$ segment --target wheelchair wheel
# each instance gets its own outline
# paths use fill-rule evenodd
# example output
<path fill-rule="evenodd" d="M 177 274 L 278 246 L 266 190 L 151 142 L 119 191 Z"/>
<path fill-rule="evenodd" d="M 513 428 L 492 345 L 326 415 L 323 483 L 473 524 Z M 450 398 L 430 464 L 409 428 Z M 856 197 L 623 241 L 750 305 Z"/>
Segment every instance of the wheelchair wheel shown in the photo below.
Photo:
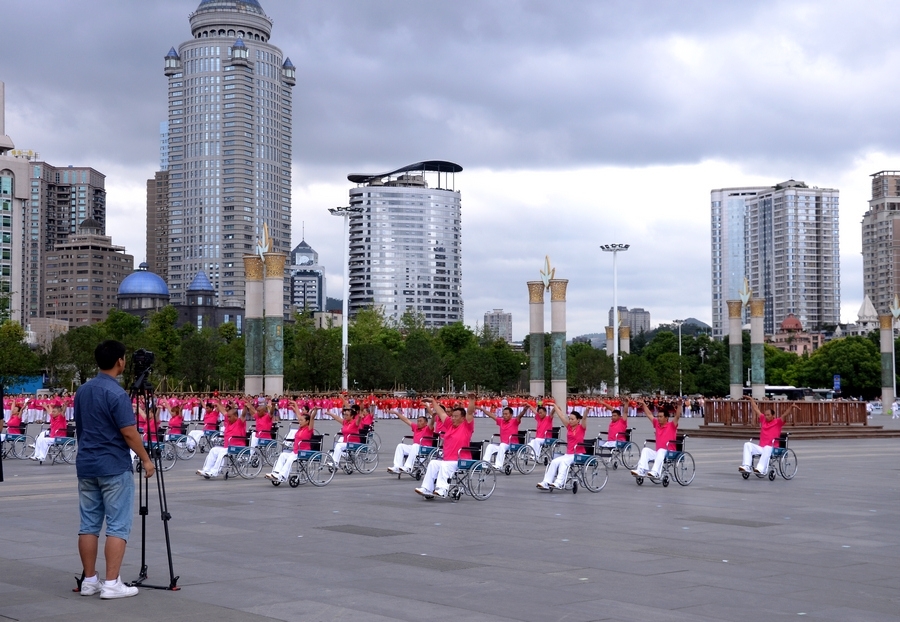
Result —
<path fill-rule="evenodd" d="M 159 443 L 155 451 L 159 451 L 160 464 L 163 471 L 168 471 L 175 465 L 177 458 L 176 446 L 171 442 L 165 442 L 163 443 Z"/>
<path fill-rule="evenodd" d="M 362 445 L 354 451 L 352 456 L 353 466 L 362 473 L 369 474 L 373 472 L 377 469 L 378 461 L 378 454 L 373 448 L 368 445 Z"/>
<path fill-rule="evenodd" d="M 640 451 L 635 443 L 629 441 L 620 451 L 620 459 L 624 467 L 629 470 L 636 468 L 640 457 Z"/>
<path fill-rule="evenodd" d="M 263 459 L 258 451 L 254 448 L 247 447 L 240 452 L 235 458 L 238 474 L 245 479 L 253 479 L 259 474 L 262 468 Z"/>
<path fill-rule="evenodd" d="M 197 449 L 197 443 L 192 437 L 184 435 L 174 442 L 174 446 L 177 458 L 181 460 L 187 460 L 193 457 Z"/>
<path fill-rule="evenodd" d="M 664 488 L 669 486 L 670 481 L 668 475 L 663 475 L 661 479 L 661 482 Z"/>
<path fill-rule="evenodd" d="M 313 485 L 319 487 L 325 486 L 332 480 L 337 469 L 334 465 L 333 460 L 329 454 L 321 453 L 317 453 L 311 457 L 306 463 L 306 474 Z"/>
<path fill-rule="evenodd" d="M 309 481 L 309 476 L 305 466 L 298 460 L 293 463 L 288 479 L 288 482 L 291 487 L 295 488 Z"/>
<path fill-rule="evenodd" d="M 19 435 L 12 443 L 12 447 L 11 452 L 14 457 L 20 459 L 28 459 L 34 454 L 35 448 L 35 438 L 27 435 Z"/>
<path fill-rule="evenodd" d="M 448 492 L 448 497 L 454 502 L 458 502 L 462 495 L 462 491 L 459 486 L 452 486 Z"/>
<path fill-rule="evenodd" d="M 608 481 L 608 466 L 595 457 L 590 459 L 583 465 L 581 473 L 581 481 L 585 488 L 592 492 L 598 492 L 604 488 Z"/>
<path fill-rule="evenodd" d="M 514 459 L 515 468 L 522 474 L 530 474 L 535 468 L 537 462 L 533 448 L 528 445 L 522 445 L 516 453 Z"/>
<path fill-rule="evenodd" d="M 643 484 L 644 478 L 640 476 L 636 476 L 635 479 L 637 485 L 640 486 Z"/>
<path fill-rule="evenodd" d="M 682 452 L 673 464 L 673 472 L 675 479 L 680 485 L 685 486 L 689 485 L 693 481 L 695 474 L 695 463 L 690 453 L 686 452 Z"/>
<path fill-rule="evenodd" d="M 484 500 L 490 497 L 494 490 L 496 485 L 496 472 L 486 461 L 479 461 L 470 468 L 467 473 L 467 486 L 470 493 L 476 500 Z"/>
<path fill-rule="evenodd" d="M 745 472 L 741 472 L 741 475 L 743 479 L 748 480 L 750 475 L 750 473 Z"/>
<path fill-rule="evenodd" d="M 778 460 L 778 468 L 782 477 L 786 480 L 790 480 L 796 475 L 798 468 L 798 461 L 795 453 L 792 448 L 787 448 Z"/>
<path fill-rule="evenodd" d="M 280 454 L 279 447 L 279 443 L 276 441 L 272 441 L 258 447 L 258 449 L 264 461 L 267 465 L 274 466 Z"/>
<path fill-rule="evenodd" d="M 776 477 L 776 472 L 775 468 L 770 468 L 770 469 L 768 473 L 768 477 L 769 481 L 774 481 Z"/>
<path fill-rule="evenodd" d="M 64 444 L 63 444 L 60 450 L 60 456 L 63 461 L 68 464 L 74 464 L 77 452 L 77 446 L 74 439 L 70 439 Z"/>
<path fill-rule="evenodd" d="M 381 446 L 382 442 L 380 436 L 374 431 L 370 431 L 366 439 L 366 443 L 374 450 L 376 454 L 380 451 Z"/>
<path fill-rule="evenodd" d="M 201 454 L 206 453 L 211 449 L 209 438 L 205 435 L 202 435 L 196 443 L 198 449 Z"/>
<path fill-rule="evenodd" d="M 270 480 L 273 486 L 277 487 L 280 486 L 281 482 L 282 481 L 275 479 L 271 479 L 273 480 Z"/>

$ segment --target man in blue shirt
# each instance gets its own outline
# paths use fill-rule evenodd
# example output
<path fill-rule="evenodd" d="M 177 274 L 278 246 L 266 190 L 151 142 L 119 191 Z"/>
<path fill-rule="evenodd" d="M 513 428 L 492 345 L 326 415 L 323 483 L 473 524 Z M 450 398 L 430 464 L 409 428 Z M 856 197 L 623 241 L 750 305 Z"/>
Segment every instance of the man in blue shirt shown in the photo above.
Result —
<path fill-rule="evenodd" d="M 125 369 L 125 346 L 118 341 L 108 340 L 97 346 L 93 355 L 100 371 L 97 376 L 78 388 L 74 401 L 74 415 L 78 448 L 76 467 L 79 488 L 80 522 L 78 547 L 84 570 L 81 596 L 90 596 L 99 593 L 102 599 L 130 597 L 138 593 L 138 588 L 123 585 L 119 574 L 132 524 L 134 496 L 134 484 L 129 447 L 141 460 L 145 477 L 152 477 L 155 469 L 137 430 L 129 396 L 115 380 Z M 96 569 L 100 533 L 105 517 L 106 523 L 105 558 L 106 562 L 106 581 L 100 582 Z"/>

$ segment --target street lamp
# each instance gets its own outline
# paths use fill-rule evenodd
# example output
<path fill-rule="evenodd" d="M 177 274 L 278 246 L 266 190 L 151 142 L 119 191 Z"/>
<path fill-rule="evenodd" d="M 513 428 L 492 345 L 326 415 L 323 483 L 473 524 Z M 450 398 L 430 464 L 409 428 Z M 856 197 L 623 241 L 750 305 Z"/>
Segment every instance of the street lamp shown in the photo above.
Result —
<path fill-rule="evenodd" d="M 343 217 L 343 235 L 345 243 L 344 248 L 343 273 L 342 331 L 342 364 L 341 373 L 342 391 L 348 391 L 348 341 L 349 307 L 349 219 L 351 214 L 360 213 L 364 209 L 360 207 L 338 207 L 327 209 L 332 215 Z"/>
<path fill-rule="evenodd" d="M 614 379 L 613 396 L 619 396 L 619 342 L 618 338 L 619 324 L 619 312 L 617 298 L 617 253 L 627 251 L 630 246 L 629 244 L 607 244 L 605 245 L 600 245 L 601 251 L 613 253 L 613 264 L 614 326 L 613 344 L 614 348 L 613 356 L 614 360 Z"/>
<path fill-rule="evenodd" d="M 894 403 L 898 402 L 896 391 L 896 355 L 895 348 L 896 348 L 894 332 L 894 327 L 897 320 L 900 315 L 900 297 L 895 294 L 893 301 L 889 309 L 892 316 L 891 329 L 890 337 L 891 341 L 892 394 Z M 889 407 L 893 412 L 893 403 Z M 883 409 L 888 407 L 883 405 Z"/>
<path fill-rule="evenodd" d="M 679 359 L 679 397 L 683 397 L 682 384 L 682 325 L 684 322 L 684 320 L 674 320 L 673 322 L 677 325 L 678 329 Z"/>

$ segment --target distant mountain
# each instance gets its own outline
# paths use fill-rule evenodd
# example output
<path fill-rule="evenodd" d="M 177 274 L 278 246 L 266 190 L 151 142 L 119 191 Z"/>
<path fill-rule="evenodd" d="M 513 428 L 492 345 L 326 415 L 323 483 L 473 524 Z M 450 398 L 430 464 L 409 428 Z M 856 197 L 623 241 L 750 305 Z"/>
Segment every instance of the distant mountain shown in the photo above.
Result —
<path fill-rule="evenodd" d="M 333 311 L 341 312 L 342 310 L 343 300 L 329 297 L 327 297 L 326 302 L 326 311 L 330 312 Z"/>
<path fill-rule="evenodd" d="M 691 317 L 686 319 L 683 324 L 686 324 L 696 326 L 703 329 L 711 329 L 711 326 L 695 318 Z"/>

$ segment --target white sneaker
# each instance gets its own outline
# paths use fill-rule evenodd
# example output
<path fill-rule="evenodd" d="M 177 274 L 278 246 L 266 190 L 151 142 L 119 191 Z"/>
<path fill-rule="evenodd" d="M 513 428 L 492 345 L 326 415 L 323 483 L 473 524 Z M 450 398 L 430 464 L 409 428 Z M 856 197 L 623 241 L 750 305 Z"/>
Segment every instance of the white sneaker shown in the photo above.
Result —
<path fill-rule="evenodd" d="M 126 586 L 119 577 L 111 586 L 104 582 L 100 590 L 100 595 L 101 599 L 111 599 L 131 597 L 137 594 L 139 590 L 135 587 Z"/>
<path fill-rule="evenodd" d="M 415 492 L 423 496 L 424 498 L 429 499 L 433 498 L 434 494 L 426 489 L 421 487 L 417 487 L 416 489 L 415 487 Z"/>
<path fill-rule="evenodd" d="M 751 468 L 747 466 L 743 465 L 742 464 L 739 468 L 739 471 L 745 473 L 749 473 L 751 472 Z"/>
<path fill-rule="evenodd" d="M 544 490 L 548 490 L 551 488 L 550 487 L 542 482 L 541 482 L 536 485 L 536 487 L 539 489 Z"/>
<path fill-rule="evenodd" d="M 392 466 L 387 468 L 387 471 L 391 473 L 396 474 L 400 472 L 396 467 L 395 467 Z"/>
<path fill-rule="evenodd" d="M 442 498 L 447 498 L 448 492 L 445 490 L 436 489 L 434 492 L 434 495 L 439 497 Z"/>
<path fill-rule="evenodd" d="M 82 581 L 80 591 L 81 596 L 91 596 L 97 594 L 101 592 L 101 583 L 99 579 L 98 575 L 94 575 L 94 581 L 90 582 L 86 579 Z"/>
<path fill-rule="evenodd" d="M 635 469 L 631 471 L 631 474 L 638 477 L 643 477 L 647 476 L 647 471 L 636 469 Z"/>

